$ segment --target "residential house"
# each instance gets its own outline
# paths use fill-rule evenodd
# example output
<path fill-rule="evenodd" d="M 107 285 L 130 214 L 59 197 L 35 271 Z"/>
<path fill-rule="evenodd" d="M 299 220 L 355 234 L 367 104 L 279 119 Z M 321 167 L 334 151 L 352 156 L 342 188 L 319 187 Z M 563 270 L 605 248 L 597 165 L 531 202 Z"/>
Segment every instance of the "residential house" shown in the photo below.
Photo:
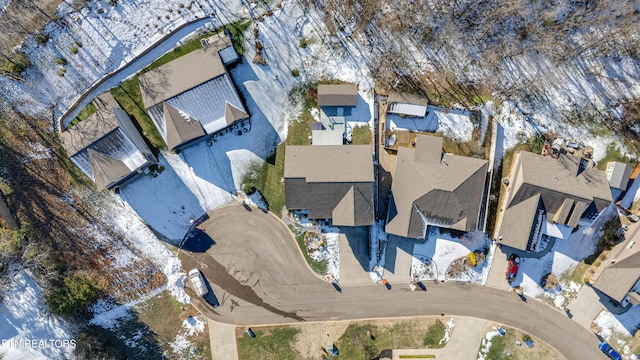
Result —
<path fill-rule="evenodd" d="M 97 111 L 86 119 L 62 132 L 63 144 L 69 157 L 96 185 L 99 190 L 111 189 L 142 172 L 150 165 L 156 162 L 156 159 L 137 130 L 129 117 L 110 93 L 104 93 L 93 101 Z"/>
<path fill-rule="evenodd" d="M 390 92 L 387 101 L 387 113 L 413 117 L 426 117 L 428 100 L 421 96 L 412 94 L 404 93 Z"/>
<path fill-rule="evenodd" d="M 374 216 L 373 191 L 374 181 L 372 150 L 370 145 L 328 145 L 324 146 L 286 146 L 284 178 L 286 206 L 289 210 L 307 209 L 309 218 L 316 219 L 332 219 L 332 224 L 339 226 L 368 226 L 373 224 Z"/>
<path fill-rule="evenodd" d="M 627 188 L 630 178 L 632 168 L 627 164 L 619 162 L 608 162 L 606 168 L 605 172 L 611 189 L 613 199 L 617 200 Z"/>
<path fill-rule="evenodd" d="M 603 270 L 594 283 L 593 287 L 600 291 L 618 304 L 625 307 L 630 303 L 634 306 L 640 304 L 640 286 L 639 282 L 640 276 L 640 251 L 636 253 L 616 262 Z"/>
<path fill-rule="evenodd" d="M 139 81 L 144 106 L 170 150 L 177 150 L 196 140 L 215 133 L 249 117 L 225 66 L 239 59 L 228 37 L 221 35 L 217 35 L 203 42 L 203 47 L 141 75 Z"/>
<path fill-rule="evenodd" d="M 557 158 L 547 157 L 527 152 L 519 152 L 514 158 L 509 178 L 505 202 L 499 212 L 494 237 L 501 244 L 528 251 L 538 251 L 543 235 L 561 239 L 567 238 L 578 225 L 591 225 L 612 201 L 611 191 L 605 173 L 589 166 L 590 162 L 586 159 L 561 152 Z"/>
<path fill-rule="evenodd" d="M 442 147 L 443 138 L 418 134 L 414 148 L 399 147 L 397 157 L 385 232 L 403 237 L 424 239 L 428 225 L 432 225 L 462 231 L 476 231 L 480 226 L 480 218 L 485 190 L 488 162 L 484 160 L 444 153 Z"/>
<path fill-rule="evenodd" d="M 343 145 L 346 133 L 346 121 L 345 116 L 350 116 L 352 110 L 357 104 L 358 97 L 356 84 L 318 84 L 318 105 L 320 108 L 320 121 L 316 122 L 312 124 L 312 145 Z"/>

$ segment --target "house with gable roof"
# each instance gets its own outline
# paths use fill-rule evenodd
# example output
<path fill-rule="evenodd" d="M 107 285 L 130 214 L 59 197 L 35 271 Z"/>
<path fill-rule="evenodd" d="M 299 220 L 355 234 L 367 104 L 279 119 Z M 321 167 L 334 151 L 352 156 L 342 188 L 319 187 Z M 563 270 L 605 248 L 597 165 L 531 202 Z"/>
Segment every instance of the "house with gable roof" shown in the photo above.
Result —
<path fill-rule="evenodd" d="M 462 231 L 474 231 L 479 229 L 488 165 L 487 160 L 466 157 L 442 152 L 442 138 L 433 136 L 417 135 L 414 148 L 399 148 L 397 156 L 385 231 L 390 234 L 409 238 L 424 239 L 429 225 Z"/>
<path fill-rule="evenodd" d="M 494 237 L 499 243 L 522 250 L 535 252 L 540 250 L 541 239 L 544 235 L 560 239 L 567 238 L 578 225 L 590 226 L 613 200 L 605 172 L 590 167 L 588 160 L 580 157 L 562 153 L 556 158 L 521 151 L 515 155 L 509 178 L 505 202 L 499 211 Z"/>
<path fill-rule="evenodd" d="M 308 217 L 314 219 L 331 219 L 334 226 L 368 226 L 373 224 L 374 218 L 373 188 L 374 184 L 374 178 L 372 150 L 370 145 L 359 145 L 293 146 L 286 146 L 285 157 L 284 184 L 285 188 L 286 206 L 288 210 L 308 210 Z"/>
<path fill-rule="evenodd" d="M 629 304 L 636 305 L 640 304 L 640 251 L 633 254 L 610 265 L 601 273 L 592 286 L 624 308 Z"/>
<path fill-rule="evenodd" d="M 319 121 L 312 123 L 312 145 L 343 145 L 347 128 L 345 116 L 351 116 L 351 111 L 357 104 L 358 99 L 357 84 L 319 84 L 317 89 L 318 97 L 318 105 L 320 109 Z"/>
<path fill-rule="evenodd" d="M 230 39 L 226 36 L 219 34 L 203 42 L 203 47 L 139 76 L 139 83 L 144 106 L 170 150 L 177 150 L 199 139 L 215 133 L 249 117 L 227 70 L 226 66 L 240 59 L 233 47 Z"/>
<path fill-rule="evenodd" d="M 148 166 L 155 163 L 156 159 L 129 117 L 111 94 L 105 93 L 96 98 L 93 102 L 97 111 L 86 119 L 62 132 L 62 141 L 68 155 L 74 164 L 80 168 L 95 184 L 99 190 L 112 189 L 146 170 Z"/>

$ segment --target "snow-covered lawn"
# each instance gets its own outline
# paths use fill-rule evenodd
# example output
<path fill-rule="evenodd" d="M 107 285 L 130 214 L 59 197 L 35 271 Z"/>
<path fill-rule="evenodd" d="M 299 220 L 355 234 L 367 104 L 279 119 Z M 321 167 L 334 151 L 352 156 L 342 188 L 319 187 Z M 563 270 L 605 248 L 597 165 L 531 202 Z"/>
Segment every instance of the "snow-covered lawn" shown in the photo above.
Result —
<path fill-rule="evenodd" d="M 177 355 L 184 358 L 185 356 L 184 352 L 187 350 L 192 351 L 196 350 L 192 347 L 193 343 L 189 339 L 191 336 L 202 333 L 204 331 L 206 319 L 201 316 L 194 317 L 188 317 L 183 321 L 181 330 L 174 340 L 170 345 L 174 355 Z"/>
<path fill-rule="evenodd" d="M 50 313 L 44 300 L 44 295 L 31 277 L 25 270 L 16 273 L 10 283 L 9 287 L 3 291 L 3 298 L 0 304 L 0 355 L 4 360 L 41 359 L 69 359 L 73 358 L 75 343 L 73 335 L 65 323 Z"/>
<path fill-rule="evenodd" d="M 492 344 L 492 339 L 496 336 L 501 336 L 499 332 L 494 328 L 494 330 L 487 332 L 481 343 L 481 347 L 477 357 L 477 360 L 485 360 L 485 356 L 487 355 Z"/>
<path fill-rule="evenodd" d="M 411 273 L 412 278 L 417 277 L 421 280 L 443 280 L 466 281 L 484 284 L 487 278 L 493 256 L 493 249 L 486 235 L 480 232 L 465 233 L 461 238 L 454 237 L 449 233 L 440 233 L 439 228 L 430 226 L 426 242 L 416 242 L 413 249 L 412 269 Z M 476 258 L 480 259 L 484 257 L 483 261 L 478 261 L 476 266 L 468 265 L 467 255 L 475 252 L 479 252 Z"/>

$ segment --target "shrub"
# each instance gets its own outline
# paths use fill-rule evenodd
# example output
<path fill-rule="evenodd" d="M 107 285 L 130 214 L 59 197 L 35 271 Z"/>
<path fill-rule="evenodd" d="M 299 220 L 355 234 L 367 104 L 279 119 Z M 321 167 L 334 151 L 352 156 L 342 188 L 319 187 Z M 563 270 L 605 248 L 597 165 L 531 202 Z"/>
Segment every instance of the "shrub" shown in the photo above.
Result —
<path fill-rule="evenodd" d="M 97 285 L 90 280 L 83 277 L 76 276 L 65 278 L 61 286 L 47 295 L 47 299 L 51 310 L 54 314 L 60 315 L 68 318 L 77 315 L 86 315 L 88 306 L 98 298 L 100 291 Z"/>
<path fill-rule="evenodd" d="M 259 64 L 265 66 L 267 65 L 267 61 L 266 60 L 262 55 L 260 51 L 257 51 L 253 61 L 254 64 Z"/>
<path fill-rule="evenodd" d="M 49 39 L 49 37 L 47 34 L 43 33 L 38 33 L 34 35 L 34 37 L 37 43 L 41 46 L 45 46 Z"/>
<path fill-rule="evenodd" d="M 525 342 L 532 340 L 530 336 L 527 334 L 523 334 L 522 336 L 522 340 Z"/>
<path fill-rule="evenodd" d="M 79 48 L 81 48 L 83 46 L 82 42 L 78 41 L 75 41 L 76 46 Z"/>
<path fill-rule="evenodd" d="M 62 66 L 67 65 L 67 63 L 66 59 L 65 59 L 61 57 L 60 57 L 55 60 L 56 65 L 57 64 L 62 65 L 64 65 Z"/>
<path fill-rule="evenodd" d="M 601 265 L 601 261 L 597 260 L 599 261 L 595 261 L 594 265 L 595 267 L 599 267 Z"/>
<path fill-rule="evenodd" d="M 58 72 L 58 74 L 60 77 L 64 77 L 66 73 L 66 69 L 62 68 L 60 68 Z"/>
<path fill-rule="evenodd" d="M 260 51 L 264 48 L 264 47 L 262 43 L 263 42 L 257 41 L 256 41 L 255 45 L 257 50 Z"/>
<path fill-rule="evenodd" d="M 105 9 L 103 8 L 99 8 L 97 11 L 98 14 L 101 14 L 105 12 Z"/>
<path fill-rule="evenodd" d="M 15 76 L 20 76 L 20 74 L 30 66 L 30 60 L 24 52 L 17 51 L 19 52 L 12 53 L 9 58 L 0 63 L 0 73 L 9 74 Z"/>
<path fill-rule="evenodd" d="M 299 47 L 301 48 L 305 48 L 309 45 L 309 41 L 305 38 L 304 37 L 300 39 L 299 43 Z"/>
<path fill-rule="evenodd" d="M 113 7 L 117 5 L 118 1 L 119 0 L 109 0 L 108 3 L 109 5 Z"/>
<path fill-rule="evenodd" d="M 466 256 L 466 257 L 469 263 L 472 267 L 475 267 L 477 265 L 477 261 L 476 254 L 472 252 Z"/>
<path fill-rule="evenodd" d="M 300 72 L 299 69 L 295 68 L 291 70 L 291 73 L 293 77 L 295 77 L 299 76 Z"/>
<path fill-rule="evenodd" d="M 78 52 L 78 48 L 74 46 L 75 47 L 71 47 L 70 52 L 73 54 L 77 54 Z"/>

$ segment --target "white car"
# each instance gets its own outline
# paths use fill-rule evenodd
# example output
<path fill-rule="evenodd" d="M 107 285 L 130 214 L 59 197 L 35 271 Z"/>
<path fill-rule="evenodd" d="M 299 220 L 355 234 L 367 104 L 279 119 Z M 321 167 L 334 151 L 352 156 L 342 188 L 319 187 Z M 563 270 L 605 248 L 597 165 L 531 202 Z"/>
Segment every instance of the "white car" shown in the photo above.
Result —
<path fill-rule="evenodd" d="M 198 296 L 202 297 L 203 296 L 207 293 L 207 289 L 205 286 L 205 282 L 203 277 L 201 273 L 198 269 L 193 269 L 189 271 L 188 276 L 193 288 Z"/>

